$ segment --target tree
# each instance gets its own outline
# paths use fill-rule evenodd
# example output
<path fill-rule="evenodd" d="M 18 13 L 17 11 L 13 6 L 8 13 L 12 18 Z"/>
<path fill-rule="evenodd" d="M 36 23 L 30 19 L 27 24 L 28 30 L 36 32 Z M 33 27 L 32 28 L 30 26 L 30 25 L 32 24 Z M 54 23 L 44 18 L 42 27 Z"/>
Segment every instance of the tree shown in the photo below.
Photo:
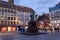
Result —
<path fill-rule="evenodd" d="M 37 20 L 40 21 L 42 21 L 44 19 L 43 16 L 39 16 Z"/>

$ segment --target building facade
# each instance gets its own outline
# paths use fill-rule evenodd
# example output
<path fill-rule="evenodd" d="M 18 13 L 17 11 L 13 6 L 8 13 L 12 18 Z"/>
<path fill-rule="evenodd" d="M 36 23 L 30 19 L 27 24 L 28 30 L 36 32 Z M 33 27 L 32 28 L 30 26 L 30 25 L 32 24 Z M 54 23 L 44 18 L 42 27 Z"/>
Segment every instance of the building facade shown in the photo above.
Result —
<path fill-rule="evenodd" d="M 37 24 L 38 28 L 42 29 L 49 28 L 49 22 L 50 24 L 49 15 L 48 13 L 43 13 L 43 14 L 39 16 L 37 22 L 38 20 Z"/>
<path fill-rule="evenodd" d="M 49 12 L 50 18 L 50 25 L 54 27 L 59 27 L 60 25 L 60 3 L 59 3 L 54 7 L 49 8 Z"/>
<path fill-rule="evenodd" d="M 34 13 L 34 10 L 30 8 L 22 6 L 16 5 L 14 4 L 14 0 L 8 0 L 8 2 L 7 2 L 0 0 L 0 25 L 1 29 L 0 30 L 3 31 L 14 31 L 15 32 L 16 31 L 16 27 L 19 26 L 28 26 L 28 22 L 30 21 L 30 16 L 32 13 L 33 11 Z"/>

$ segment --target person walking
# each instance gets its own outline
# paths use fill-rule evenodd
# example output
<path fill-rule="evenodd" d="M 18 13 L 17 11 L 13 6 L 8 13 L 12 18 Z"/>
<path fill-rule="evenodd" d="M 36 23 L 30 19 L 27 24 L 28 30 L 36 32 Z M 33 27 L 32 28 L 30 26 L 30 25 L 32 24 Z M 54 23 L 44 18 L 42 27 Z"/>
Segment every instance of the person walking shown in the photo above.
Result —
<path fill-rule="evenodd" d="M 18 26 L 18 32 L 21 32 L 22 28 L 21 30 L 21 26 Z"/>
<path fill-rule="evenodd" d="M 52 27 L 50 27 L 50 31 L 52 32 Z"/>
<path fill-rule="evenodd" d="M 56 25 L 55 30 L 57 32 L 59 32 L 59 29 Z"/>
<path fill-rule="evenodd" d="M 58 28 L 58 33 L 59 31 L 59 26 Z"/>
<path fill-rule="evenodd" d="M 23 25 L 22 27 L 22 31 L 20 32 L 25 32 L 25 29 Z"/>

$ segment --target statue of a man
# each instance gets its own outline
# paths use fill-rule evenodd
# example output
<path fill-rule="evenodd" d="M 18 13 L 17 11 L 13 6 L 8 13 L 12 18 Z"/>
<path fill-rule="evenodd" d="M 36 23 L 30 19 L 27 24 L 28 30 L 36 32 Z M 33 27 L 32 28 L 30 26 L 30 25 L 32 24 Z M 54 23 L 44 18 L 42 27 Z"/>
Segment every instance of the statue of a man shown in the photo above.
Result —
<path fill-rule="evenodd" d="M 36 13 L 32 12 L 32 14 L 30 15 L 32 22 L 34 19 L 34 14 Z"/>

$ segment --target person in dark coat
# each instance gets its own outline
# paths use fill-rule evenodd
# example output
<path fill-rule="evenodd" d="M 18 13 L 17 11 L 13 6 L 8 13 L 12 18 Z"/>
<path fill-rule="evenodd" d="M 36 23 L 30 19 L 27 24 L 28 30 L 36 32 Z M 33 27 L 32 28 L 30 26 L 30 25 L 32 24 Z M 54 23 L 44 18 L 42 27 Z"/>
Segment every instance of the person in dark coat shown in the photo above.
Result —
<path fill-rule="evenodd" d="M 21 26 L 18 26 L 18 31 L 22 31 Z"/>
<path fill-rule="evenodd" d="M 50 31 L 52 32 L 52 27 L 50 27 Z"/>
<path fill-rule="evenodd" d="M 20 32 L 25 32 L 25 29 L 23 25 L 22 27 L 22 31 Z"/>

